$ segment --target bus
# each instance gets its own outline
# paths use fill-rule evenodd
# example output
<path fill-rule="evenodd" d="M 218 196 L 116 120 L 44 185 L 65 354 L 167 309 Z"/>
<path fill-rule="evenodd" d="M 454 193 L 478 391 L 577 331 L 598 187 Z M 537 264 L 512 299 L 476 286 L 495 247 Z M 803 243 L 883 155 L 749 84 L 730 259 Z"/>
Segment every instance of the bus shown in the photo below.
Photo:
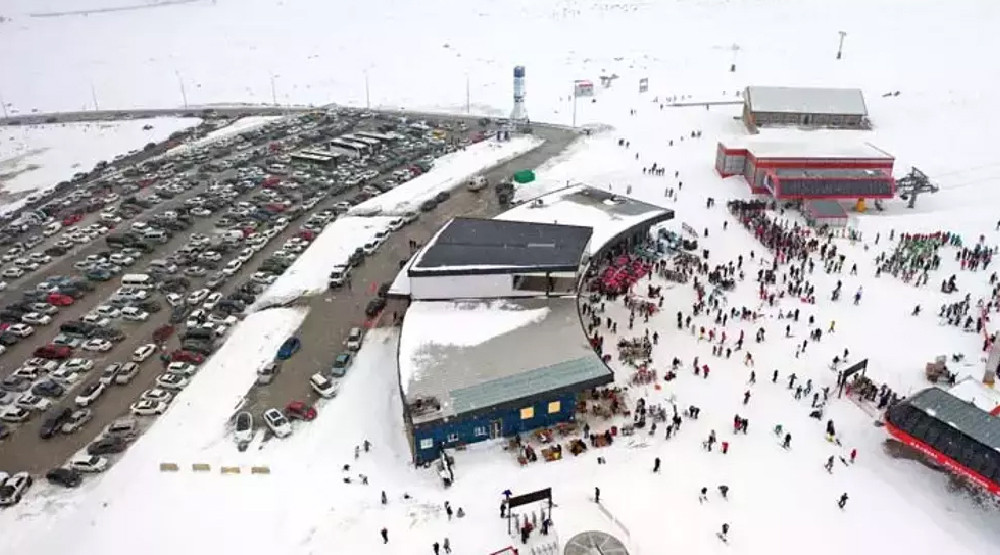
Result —
<path fill-rule="evenodd" d="M 364 144 L 358 143 L 340 138 L 335 138 L 330 141 L 330 146 L 351 152 L 358 156 L 363 156 L 370 153 L 370 147 Z"/>
<path fill-rule="evenodd" d="M 885 427 L 892 438 L 917 451 L 932 463 L 968 480 L 995 495 L 1000 496 L 1000 419 L 974 405 L 938 388 L 930 388 L 904 399 L 887 410 L 885 416 Z"/>

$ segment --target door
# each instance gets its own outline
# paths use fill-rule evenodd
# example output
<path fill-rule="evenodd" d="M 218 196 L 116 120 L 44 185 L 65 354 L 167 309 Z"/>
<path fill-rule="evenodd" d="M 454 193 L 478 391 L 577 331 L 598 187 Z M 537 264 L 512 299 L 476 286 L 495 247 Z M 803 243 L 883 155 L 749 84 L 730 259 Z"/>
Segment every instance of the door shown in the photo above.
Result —
<path fill-rule="evenodd" d="M 496 439 L 502 437 L 502 420 L 499 419 L 491 421 L 490 426 L 489 435 L 490 439 Z"/>

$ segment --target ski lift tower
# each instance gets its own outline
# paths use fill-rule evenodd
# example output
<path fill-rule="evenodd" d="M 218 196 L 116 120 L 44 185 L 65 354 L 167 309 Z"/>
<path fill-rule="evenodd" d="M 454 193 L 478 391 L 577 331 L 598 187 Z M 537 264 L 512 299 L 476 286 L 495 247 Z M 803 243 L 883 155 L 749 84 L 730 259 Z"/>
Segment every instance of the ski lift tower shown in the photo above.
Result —
<path fill-rule="evenodd" d="M 901 199 L 908 200 L 907 207 L 913 209 L 918 196 L 923 193 L 938 193 L 939 187 L 935 184 L 933 184 L 925 173 L 915 167 L 911 167 L 910 173 L 903 177 L 897 180 L 897 190 Z"/>
<path fill-rule="evenodd" d="M 511 123 L 518 127 L 527 125 L 528 121 L 528 115 L 525 103 L 525 70 L 524 66 L 515 66 L 513 74 L 513 94 L 514 106 L 510 117 Z"/>

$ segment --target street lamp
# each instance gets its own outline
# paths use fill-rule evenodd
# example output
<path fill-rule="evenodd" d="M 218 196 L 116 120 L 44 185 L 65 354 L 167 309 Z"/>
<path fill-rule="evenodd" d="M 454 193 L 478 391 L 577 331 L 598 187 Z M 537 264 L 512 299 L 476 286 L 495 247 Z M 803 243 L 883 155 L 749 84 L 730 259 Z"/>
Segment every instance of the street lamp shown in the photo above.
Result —
<path fill-rule="evenodd" d="M 272 73 L 270 76 L 270 83 L 272 99 L 272 104 L 276 107 L 278 104 L 277 100 L 276 87 L 276 79 L 281 76 Z"/>
<path fill-rule="evenodd" d="M 838 49 L 836 59 L 841 60 L 842 56 L 843 43 L 847 33 L 843 31 L 838 31 L 840 36 Z"/>

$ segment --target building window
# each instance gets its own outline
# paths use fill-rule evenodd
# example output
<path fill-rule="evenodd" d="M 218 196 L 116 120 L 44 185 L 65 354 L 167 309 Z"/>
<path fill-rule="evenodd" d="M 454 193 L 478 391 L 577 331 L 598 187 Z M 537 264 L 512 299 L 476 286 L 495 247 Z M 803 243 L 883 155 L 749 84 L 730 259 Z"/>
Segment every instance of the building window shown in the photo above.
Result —
<path fill-rule="evenodd" d="M 486 426 L 475 426 L 473 432 L 475 437 L 484 437 L 488 435 L 488 430 Z"/>
<path fill-rule="evenodd" d="M 548 403 L 548 413 L 551 414 L 560 412 L 561 408 L 561 401 L 553 401 Z"/>
<path fill-rule="evenodd" d="M 521 420 L 525 420 L 530 419 L 534 417 L 534 407 L 527 407 L 520 410 L 520 416 Z"/>
<path fill-rule="evenodd" d="M 419 443 L 419 448 L 422 450 L 431 449 L 434 445 L 434 440 L 430 438 L 421 439 Z"/>
<path fill-rule="evenodd" d="M 447 441 L 448 443 L 452 443 L 456 442 L 460 439 L 459 438 L 457 434 L 452 433 L 447 436 Z"/>

